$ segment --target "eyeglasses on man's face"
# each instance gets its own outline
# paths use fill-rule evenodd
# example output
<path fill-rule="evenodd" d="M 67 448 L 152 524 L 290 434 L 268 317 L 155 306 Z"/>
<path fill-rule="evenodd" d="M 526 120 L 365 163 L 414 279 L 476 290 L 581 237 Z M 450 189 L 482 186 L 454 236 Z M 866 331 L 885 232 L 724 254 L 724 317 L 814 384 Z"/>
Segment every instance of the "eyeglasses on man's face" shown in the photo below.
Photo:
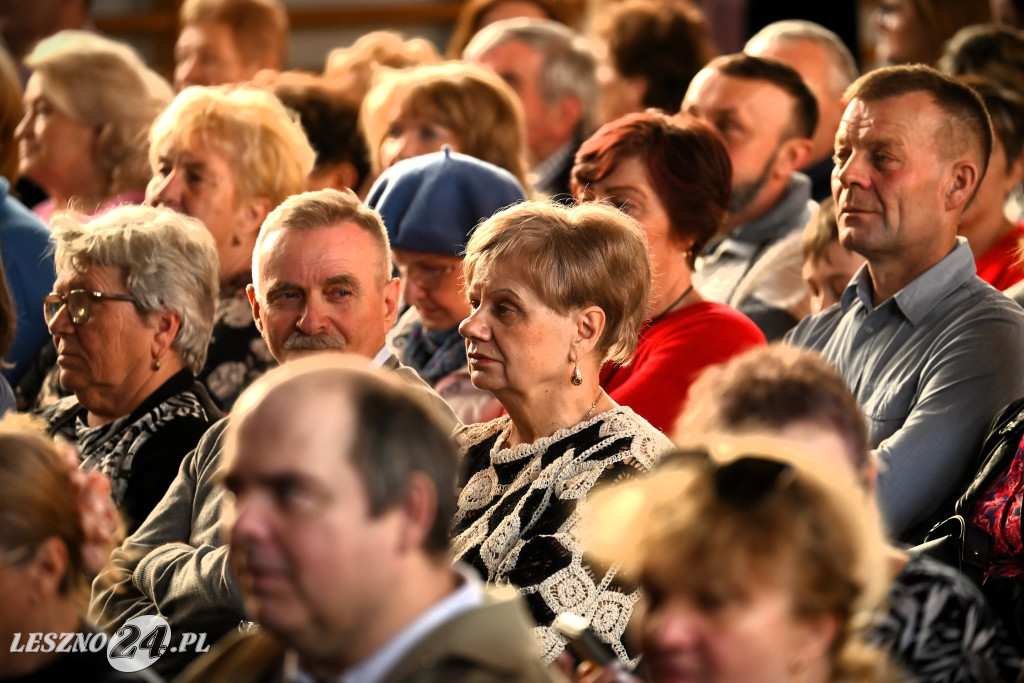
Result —
<path fill-rule="evenodd" d="M 62 307 L 66 307 L 67 313 L 73 325 L 80 325 L 89 320 L 94 302 L 107 300 L 114 301 L 125 301 L 138 305 L 138 301 L 130 295 L 126 294 L 109 293 L 80 289 L 70 290 L 67 294 L 51 293 L 43 298 L 44 318 L 47 324 L 52 324 Z"/>

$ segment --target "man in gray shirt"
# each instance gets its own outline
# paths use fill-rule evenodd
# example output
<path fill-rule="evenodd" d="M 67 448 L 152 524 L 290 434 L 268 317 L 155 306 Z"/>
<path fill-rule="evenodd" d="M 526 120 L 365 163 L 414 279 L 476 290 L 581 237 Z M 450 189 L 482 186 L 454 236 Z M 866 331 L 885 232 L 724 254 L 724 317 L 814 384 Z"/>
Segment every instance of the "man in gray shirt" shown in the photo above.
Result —
<path fill-rule="evenodd" d="M 893 536 L 909 542 L 920 541 L 937 511 L 968 474 L 989 421 L 1002 406 L 1024 394 L 1024 315 L 1015 304 L 976 276 L 973 257 L 965 240 L 957 237 L 957 223 L 984 175 L 993 143 L 990 122 L 980 98 L 970 89 L 925 66 L 902 66 L 875 70 L 856 81 L 847 92 L 848 105 L 836 136 L 832 192 L 836 201 L 841 243 L 868 259 L 834 307 L 805 320 L 786 336 L 790 343 L 818 350 L 839 370 L 867 417 L 871 442 L 880 461 L 878 489 L 883 516 Z"/>

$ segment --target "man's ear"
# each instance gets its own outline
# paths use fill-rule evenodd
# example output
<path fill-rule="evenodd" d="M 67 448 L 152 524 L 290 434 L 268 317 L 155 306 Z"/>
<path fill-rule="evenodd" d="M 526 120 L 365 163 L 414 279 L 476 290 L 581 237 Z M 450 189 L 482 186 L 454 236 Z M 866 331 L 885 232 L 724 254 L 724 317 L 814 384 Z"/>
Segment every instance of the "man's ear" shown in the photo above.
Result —
<path fill-rule="evenodd" d="M 969 159 L 962 159 L 954 163 L 944 198 L 946 210 L 960 213 L 965 208 L 968 201 L 973 195 L 976 187 L 980 180 L 978 169 L 975 163 Z"/>
<path fill-rule="evenodd" d="M 384 309 L 385 319 L 389 329 L 393 326 L 397 318 L 401 292 L 401 280 L 398 278 L 392 278 L 385 284 L 384 291 Z"/>
<path fill-rule="evenodd" d="M 255 324 L 257 328 L 262 334 L 263 328 L 260 316 L 260 304 L 258 299 L 256 296 L 253 283 L 246 286 L 246 293 L 250 303 Z"/>
<path fill-rule="evenodd" d="M 437 513 L 437 493 L 431 480 L 425 473 L 417 471 L 410 475 L 402 503 L 402 510 L 404 523 L 400 537 L 400 549 L 407 552 L 416 551 L 422 547 L 434 524 Z"/>
<path fill-rule="evenodd" d="M 813 141 L 806 138 L 792 138 L 781 143 L 776 157 L 775 170 L 778 176 L 787 178 L 794 172 L 804 168 L 811 159 L 813 152 Z"/>
<path fill-rule="evenodd" d="M 599 344 L 606 322 L 605 312 L 599 306 L 589 306 L 576 313 L 575 317 L 576 327 L 574 331 L 574 338 L 572 344 L 572 350 L 574 357 L 570 360 L 577 361 L 591 352 Z"/>

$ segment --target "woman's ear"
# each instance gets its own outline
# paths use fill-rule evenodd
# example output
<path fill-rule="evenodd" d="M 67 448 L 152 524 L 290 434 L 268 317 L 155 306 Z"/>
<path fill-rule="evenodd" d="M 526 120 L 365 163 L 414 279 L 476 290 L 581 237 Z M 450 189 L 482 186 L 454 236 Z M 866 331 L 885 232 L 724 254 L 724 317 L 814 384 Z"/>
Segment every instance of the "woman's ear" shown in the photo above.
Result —
<path fill-rule="evenodd" d="M 176 337 L 181 325 L 181 317 L 179 313 L 168 311 L 159 311 L 151 315 L 155 325 L 152 347 L 153 359 L 161 359 L 167 353 Z"/>
<path fill-rule="evenodd" d="M 792 649 L 791 666 L 794 680 L 798 680 L 807 675 L 814 662 L 826 661 L 839 629 L 839 625 L 837 617 L 830 615 L 821 615 L 799 621 L 794 632 L 796 642 L 792 643 Z"/>
<path fill-rule="evenodd" d="M 577 361 L 587 355 L 598 345 L 604 330 L 606 319 L 604 311 L 599 306 L 588 306 L 577 313 L 575 317 L 576 326 L 574 331 L 575 335 L 572 345 L 575 356 L 573 360 Z"/>
<path fill-rule="evenodd" d="M 59 593 L 68 569 L 68 549 L 62 540 L 54 536 L 46 539 L 39 546 L 26 568 L 27 589 L 33 599 L 42 602 Z"/>
<path fill-rule="evenodd" d="M 256 197 L 244 200 L 240 203 L 234 232 L 232 236 L 232 241 L 236 246 L 246 244 L 254 244 L 263 223 L 273 207 L 267 198 Z"/>

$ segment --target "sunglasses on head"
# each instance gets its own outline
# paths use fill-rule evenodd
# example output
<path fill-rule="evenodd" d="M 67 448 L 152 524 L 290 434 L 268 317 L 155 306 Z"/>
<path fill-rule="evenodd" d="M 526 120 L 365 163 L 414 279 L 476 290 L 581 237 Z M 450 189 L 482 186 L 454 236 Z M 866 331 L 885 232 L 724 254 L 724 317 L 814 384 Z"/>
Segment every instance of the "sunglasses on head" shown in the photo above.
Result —
<path fill-rule="evenodd" d="M 797 473 L 792 465 L 783 461 L 752 454 L 739 456 L 723 464 L 716 463 L 709 452 L 703 449 L 678 450 L 662 458 L 662 464 L 679 463 L 700 465 L 710 470 L 716 495 L 722 500 L 738 506 L 755 506 L 764 500 L 772 493 L 783 489 L 795 480 Z"/>

